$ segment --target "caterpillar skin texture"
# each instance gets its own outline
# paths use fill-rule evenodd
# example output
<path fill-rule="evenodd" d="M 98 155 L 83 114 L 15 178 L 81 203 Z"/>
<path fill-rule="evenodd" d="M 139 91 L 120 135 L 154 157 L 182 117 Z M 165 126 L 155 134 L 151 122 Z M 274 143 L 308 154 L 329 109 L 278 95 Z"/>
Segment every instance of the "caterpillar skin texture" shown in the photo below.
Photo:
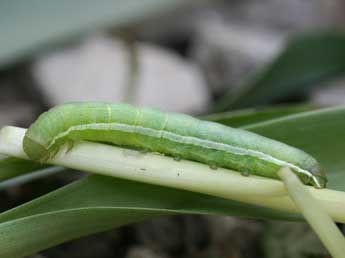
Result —
<path fill-rule="evenodd" d="M 277 171 L 284 166 L 290 167 L 301 179 L 303 183 L 313 185 L 319 188 L 325 187 L 326 178 L 315 159 L 303 151 L 280 142 L 244 130 L 231 128 L 217 123 L 199 120 L 187 115 L 171 113 L 165 113 L 149 108 L 138 108 L 125 104 L 113 104 L 94 102 L 80 102 L 67 104 L 55 107 L 41 115 L 28 129 L 23 140 L 23 149 L 30 159 L 37 161 L 43 161 L 52 157 L 64 143 L 84 140 L 102 142 L 142 150 L 162 153 L 174 157 L 202 162 L 212 166 L 232 169 L 247 174 L 253 174 L 273 178 L 278 178 Z"/>

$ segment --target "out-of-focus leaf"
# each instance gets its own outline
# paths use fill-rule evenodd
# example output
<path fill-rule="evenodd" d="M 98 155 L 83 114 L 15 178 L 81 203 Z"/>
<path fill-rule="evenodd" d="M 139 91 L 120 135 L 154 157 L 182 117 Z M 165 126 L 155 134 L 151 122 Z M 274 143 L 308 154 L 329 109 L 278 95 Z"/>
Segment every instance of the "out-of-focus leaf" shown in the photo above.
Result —
<path fill-rule="evenodd" d="M 9 179 L 0 182 L 0 190 L 6 189 L 13 186 L 17 186 L 23 184 L 33 181 L 37 179 L 41 179 L 41 178 L 50 176 L 60 172 L 66 171 L 67 169 L 63 167 L 51 166 L 52 167 L 47 167 L 42 169 L 36 170 L 30 170 L 25 173 L 26 174 L 16 175 L 10 175 L 12 176 L 16 176 Z"/>
<path fill-rule="evenodd" d="M 3 155 L 0 154 L 0 182 L 4 180 L 28 173 L 48 167 L 49 166 L 45 165 L 38 163 L 30 161 L 7 156 Z"/>
<path fill-rule="evenodd" d="M 215 107 L 215 111 L 220 111 L 237 108 L 241 108 L 260 105 L 269 103 L 275 100 L 290 96 L 290 95 L 306 91 L 308 87 L 316 86 L 322 81 L 330 80 L 345 74 L 345 33 L 327 32 L 329 33 L 313 34 L 302 36 L 291 41 L 283 52 L 269 65 L 263 69 L 255 76 L 251 78 L 242 86 L 237 94 L 232 92 L 224 96 Z"/>
<path fill-rule="evenodd" d="M 315 111 L 310 111 L 275 119 L 260 123 L 245 126 L 244 129 L 250 130 L 267 137 L 281 141 L 306 151 L 317 159 L 325 170 L 329 180 L 328 187 L 336 190 L 345 191 L 345 161 L 344 157 L 345 139 L 345 106 L 323 109 Z"/>
<path fill-rule="evenodd" d="M 317 107 L 310 105 L 290 105 L 282 106 L 271 106 L 263 108 L 252 108 L 225 112 L 212 114 L 200 117 L 202 119 L 216 122 L 233 127 L 238 127 L 248 125 L 289 115 L 293 114 L 307 111 L 317 109 Z"/>
<path fill-rule="evenodd" d="M 39 215 L 11 221 L 0 224 L 1 232 L 0 238 L 1 244 L 0 254 L 2 258 L 17 258 L 24 257 L 51 246 L 56 245 L 69 239 L 74 239 L 79 237 L 108 229 L 114 227 L 136 222 L 159 215 L 168 214 L 167 212 L 162 212 L 151 210 L 140 210 L 134 209 L 132 213 L 129 209 L 121 208 L 102 208 L 77 209 L 67 210 L 58 212 L 44 213 Z"/>
<path fill-rule="evenodd" d="M 0 33 L 1 37 L 0 46 L 0 67 L 14 62 L 33 53 L 43 46 L 56 42 L 60 42 L 70 37 L 74 37 L 83 32 L 92 31 L 96 29 L 103 29 L 108 27 L 117 28 L 132 25 L 152 16 L 174 9 L 183 5 L 189 1 L 175 0 L 103 0 L 99 1 L 85 0 L 69 0 L 51 1 L 29 0 L 24 1 L 18 0 L 0 1 Z"/>
<path fill-rule="evenodd" d="M 161 215 L 186 213 L 231 215 L 238 216 L 277 219 L 296 219 L 301 217 L 290 214 L 209 196 L 180 190 L 102 176 L 91 176 L 23 205 L 13 209 L 0 215 L 0 258 L 12 258 L 23 257 L 38 251 L 71 239 L 123 225 L 128 223 L 132 223 L 152 217 Z"/>

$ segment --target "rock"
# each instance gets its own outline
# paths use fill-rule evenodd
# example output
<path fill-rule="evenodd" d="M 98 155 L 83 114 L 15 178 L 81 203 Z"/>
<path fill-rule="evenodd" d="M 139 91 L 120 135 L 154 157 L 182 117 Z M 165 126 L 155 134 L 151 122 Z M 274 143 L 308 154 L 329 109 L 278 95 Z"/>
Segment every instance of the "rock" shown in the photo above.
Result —
<path fill-rule="evenodd" d="M 46 258 L 48 257 L 38 254 L 34 255 L 27 258 Z"/>
<path fill-rule="evenodd" d="M 269 28 L 287 32 L 301 32 L 311 30 L 331 28 L 335 26 L 343 27 L 344 15 L 343 15 L 345 7 L 344 1 L 340 0 L 314 0 L 312 1 L 296 0 L 283 1 L 279 0 L 248 0 L 246 1 L 224 1 L 218 8 L 219 12 L 228 18 L 229 21 L 234 22 L 239 22 L 253 26 L 257 26 Z"/>
<path fill-rule="evenodd" d="M 130 248 L 126 256 L 126 258 L 166 258 L 168 257 L 162 254 L 158 254 L 144 246 L 135 246 Z"/>
<path fill-rule="evenodd" d="M 344 78 L 341 78 L 336 80 L 332 82 L 328 82 L 327 84 L 319 85 L 321 86 L 317 88 L 311 92 L 311 102 L 317 105 L 324 106 L 329 106 L 344 105 L 345 103 L 345 97 L 344 99 L 345 93 L 345 82 Z"/>
<path fill-rule="evenodd" d="M 22 67 L 17 68 L 0 73 L 0 127 L 7 125 L 19 126 L 24 127 L 28 126 L 30 122 L 34 119 L 36 114 L 40 107 L 39 101 L 30 90 L 30 85 L 31 81 L 26 68 Z"/>
<path fill-rule="evenodd" d="M 208 243 L 208 236 L 207 225 L 204 218 L 201 216 L 186 215 L 184 216 L 162 217 L 142 223 L 136 226 L 136 233 L 138 241 L 149 248 L 161 252 L 180 257 L 184 256 L 189 257 Z"/>
<path fill-rule="evenodd" d="M 327 252 L 318 238 L 315 234 L 311 229 L 310 226 L 305 223 L 299 222 L 285 222 L 281 221 L 277 222 L 272 221 L 266 223 L 261 238 L 263 249 L 264 257 L 271 258 L 294 258 L 317 257 L 328 257 Z"/>
<path fill-rule="evenodd" d="M 245 80 L 256 72 L 260 68 L 276 56 L 283 46 L 285 38 L 283 34 L 278 33 L 268 30 L 236 24 L 226 22 L 218 16 L 214 16 L 201 22 L 197 30 L 197 38 L 194 46 L 193 55 L 202 68 L 207 79 L 208 83 L 216 94 L 220 94 L 229 87 L 236 88 Z"/>
<path fill-rule="evenodd" d="M 125 250 L 127 247 L 123 241 L 124 237 L 122 233 L 121 229 L 118 229 L 110 231 L 92 235 L 64 243 L 60 245 L 49 248 L 40 254 L 50 258 L 60 258 L 64 257 L 75 258 L 91 258 L 98 257 L 107 258 L 120 257 L 124 257 Z"/>
<path fill-rule="evenodd" d="M 30 123 L 29 122 L 33 120 L 35 112 L 33 105 L 24 102 L 20 102 L 12 101 L 14 102 L 6 103 L 1 103 L 0 106 L 0 128 L 6 125 L 21 126 L 26 126 Z"/>
<path fill-rule="evenodd" d="M 259 249 L 258 243 L 260 238 L 262 229 L 261 224 L 256 221 L 224 216 L 209 216 L 205 217 L 209 226 L 209 230 L 210 242 L 206 249 L 203 250 L 203 258 L 212 257 L 238 257 L 247 258 L 258 257 Z"/>
<path fill-rule="evenodd" d="M 166 217 L 158 218 L 142 223 L 135 226 L 136 238 L 140 244 L 152 250 L 169 255 L 170 257 L 191 258 L 226 257 L 240 257 L 247 258 L 256 257 L 259 248 L 258 243 L 261 231 L 261 224 L 255 221 L 241 219 L 223 216 L 207 216 L 185 215 L 183 216 Z"/>
<path fill-rule="evenodd" d="M 138 74 L 135 83 L 133 92 L 129 98 L 128 78 L 131 74 L 129 67 L 129 55 L 128 48 L 123 42 L 104 36 L 98 36 L 88 39 L 80 46 L 52 53 L 38 60 L 33 67 L 33 73 L 38 82 L 38 86 L 51 105 L 56 105 L 71 101 L 89 101 L 132 102 L 137 105 L 157 107 L 164 111 L 191 112 L 199 111 L 207 106 L 208 102 L 207 88 L 197 67 L 173 53 L 159 47 L 142 43 L 137 44 L 138 68 Z"/>

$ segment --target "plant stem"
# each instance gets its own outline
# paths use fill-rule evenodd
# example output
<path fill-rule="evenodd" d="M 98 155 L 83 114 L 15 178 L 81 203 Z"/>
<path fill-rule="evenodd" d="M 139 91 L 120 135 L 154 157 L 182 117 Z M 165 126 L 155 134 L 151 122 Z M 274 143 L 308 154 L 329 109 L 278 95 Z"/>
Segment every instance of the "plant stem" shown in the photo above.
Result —
<path fill-rule="evenodd" d="M 285 167 L 280 170 L 278 174 L 284 182 L 286 188 L 290 196 L 315 232 L 328 250 L 331 254 L 333 258 L 340 258 L 344 257 L 345 251 L 345 238 L 322 206 L 322 204 L 317 200 L 306 190 L 304 186 L 299 179 L 289 168 Z"/>
<path fill-rule="evenodd" d="M 291 199 L 287 196 L 285 188 L 281 181 L 255 176 L 245 177 L 238 172 L 220 168 L 215 170 L 201 163 L 183 160 L 178 162 L 172 158 L 152 153 L 143 153 L 136 151 L 98 143 L 88 142 L 79 142 L 70 151 L 66 152 L 67 149 L 65 145 L 49 163 L 84 171 L 148 183 L 203 193 L 224 198 L 242 202 L 290 212 L 299 213 L 298 209 Z M 316 199 L 320 200 L 327 211 L 334 220 L 345 223 L 345 193 L 326 189 L 321 190 L 306 186 L 308 190 Z M 25 133 L 25 129 L 14 127 L 5 127 L 0 130 L 0 153 L 15 157 L 28 159 L 22 148 L 22 141 Z"/>

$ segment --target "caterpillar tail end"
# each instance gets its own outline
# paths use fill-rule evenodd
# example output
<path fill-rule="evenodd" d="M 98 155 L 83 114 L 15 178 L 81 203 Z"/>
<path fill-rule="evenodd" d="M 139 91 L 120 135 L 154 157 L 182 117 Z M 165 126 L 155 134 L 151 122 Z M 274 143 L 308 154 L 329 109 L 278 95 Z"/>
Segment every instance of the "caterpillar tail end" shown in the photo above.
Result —
<path fill-rule="evenodd" d="M 312 182 L 311 183 L 314 187 L 319 189 L 326 188 L 328 180 L 327 179 L 325 176 L 315 175 L 314 175 L 312 179 Z"/>
<path fill-rule="evenodd" d="M 319 170 L 319 171 L 311 173 L 305 174 L 300 174 L 302 173 L 297 174 L 301 180 L 304 184 L 311 185 L 318 189 L 321 189 L 326 188 L 328 180 L 327 179 L 327 178 L 322 170 Z"/>

